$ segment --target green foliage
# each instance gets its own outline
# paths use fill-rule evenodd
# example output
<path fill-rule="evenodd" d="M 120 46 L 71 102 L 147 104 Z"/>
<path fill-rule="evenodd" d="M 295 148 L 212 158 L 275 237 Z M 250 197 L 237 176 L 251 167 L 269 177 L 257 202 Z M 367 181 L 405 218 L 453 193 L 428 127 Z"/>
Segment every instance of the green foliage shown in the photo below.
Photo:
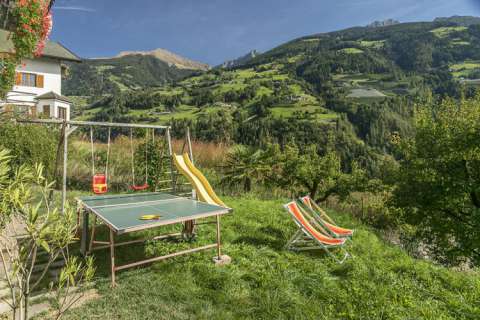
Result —
<path fill-rule="evenodd" d="M 2 57 L 0 60 L 0 66 L 1 70 L 0 75 L 0 97 L 5 97 L 8 92 L 12 89 L 15 81 L 15 70 L 17 63 L 10 57 Z"/>
<path fill-rule="evenodd" d="M 44 164 L 46 176 L 51 179 L 54 174 L 59 133 L 58 129 L 54 129 L 43 126 L 33 125 L 17 125 L 0 119 L 0 148 L 4 148 L 10 150 L 12 157 L 12 166 L 17 167 L 23 164 L 27 164 L 32 166 L 36 163 Z"/>
<path fill-rule="evenodd" d="M 165 179 L 165 172 L 170 170 L 169 164 L 168 153 L 165 139 L 157 139 L 153 141 L 149 133 L 148 141 L 143 142 L 134 149 L 134 165 L 136 176 L 136 180 L 134 183 L 138 185 L 143 185 L 143 183 L 147 182 L 149 186 L 148 190 L 153 191 L 157 189 L 161 186 L 161 181 Z M 145 176 L 147 173 L 148 179 Z"/>
<path fill-rule="evenodd" d="M 48 270 L 55 261 L 60 258 L 66 260 L 66 266 L 60 277 L 59 287 L 51 283 L 52 290 L 63 289 L 57 292 L 57 297 L 63 300 L 71 287 L 91 280 L 93 275 L 93 265 L 91 260 L 84 265 L 76 259 L 70 260 L 68 247 L 75 241 L 76 222 L 75 215 L 75 210 L 67 206 L 63 213 L 54 207 L 48 198 L 54 184 L 45 179 L 43 173 L 44 169 L 43 165 L 36 165 L 32 170 L 25 163 L 13 172 L 10 168 L 10 155 L 4 149 L 0 149 L 0 226 L 1 230 L 0 249 L 1 261 L 3 269 L 2 276 L 7 283 L 10 295 L 8 303 L 12 310 L 14 320 L 16 312 L 20 308 L 20 319 L 29 319 L 29 298 L 35 290 L 39 288 Z M 45 262 L 38 264 L 37 255 L 43 250 L 47 257 Z M 35 280 L 32 276 L 35 269 L 40 269 L 40 274 Z M 62 309 L 57 309 L 60 316 L 65 310 L 65 304 Z"/>
<path fill-rule="evenodd" d="M 315 145 L 306 145 L 302 151 L 294 144 L 287 144 L 282 150 L 278 144 L 269 145 L 264 149 L 254 149 L 240 145 L 234 146 L 227 156 L 226 165 L 226 170 L 222 179 L 223 184 L 231 185 L 242 184 L 245 192 L 251 192 L 253 184 L 278 187 L 289 192 L 293 195 L 299 195 L 307 193 L 319 201 L 324 201 L 331 196 L 338 196 L 342 199 L 346 198 L 352 191 L 373 191 L 377 181 L 369 181 L 365 170 L 360 169 L 357 164 L 353 162 L 351 174 L 342 173 L 340 157 L 329 147 L 323 155 Z"/>
<path fill-rule="evenodd" d="M 477 246 L 480 241 L 478 230 L 480 226 L 480 154 L 478 144 L 480 140 L 480 97 L 456 102 L 448 98 L 439 104 L 427 104 L 418 108 L 415 118 L 415 134 L 413 138 L 400 140 L 399 146 L 403 156 L 398 174 L 395 195 L 395 204 L 403 209 L 405 221 L 414 226 L 418 236 L 433 246 L 432 250 L 449 262 L 456 263 L 466 258 L 475 263 L 480 262 L 480 253 Z"/>
<path fill-rule="evenodd" d="M 224 174 L 221 183 L 230 186 L 238 184 L 243 185 L 244 192 L 251 192 L 253 184 L 261 183 L 265 183 L 272 170 L 270 165 L 272 161 L 272 154 L 259 149 L 256 150 L 250 147 L 240 145 L 236 145 L 228 152 L 225 165 L 227 169 Z"/>

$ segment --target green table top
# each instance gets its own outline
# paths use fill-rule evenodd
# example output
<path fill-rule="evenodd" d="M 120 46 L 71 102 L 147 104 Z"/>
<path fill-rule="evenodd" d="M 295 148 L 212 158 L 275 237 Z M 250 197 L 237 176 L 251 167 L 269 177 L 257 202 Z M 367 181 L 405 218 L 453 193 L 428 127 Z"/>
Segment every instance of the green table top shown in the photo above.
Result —
<path fill-rule="evenodd" d="M 77 198 L 82 207 L 94 214 L 118 234 L 148 229 L 154 227 L 187 221 L 202 218 L 230 213 L 231 209 L 168 194 L 162 193 L 142 193 L 140 194 L 131 194 L 81 197 Z M 139 219 L 144 215 L 159 215 L 160 218 L 156 220 L 143 220 Z"/>

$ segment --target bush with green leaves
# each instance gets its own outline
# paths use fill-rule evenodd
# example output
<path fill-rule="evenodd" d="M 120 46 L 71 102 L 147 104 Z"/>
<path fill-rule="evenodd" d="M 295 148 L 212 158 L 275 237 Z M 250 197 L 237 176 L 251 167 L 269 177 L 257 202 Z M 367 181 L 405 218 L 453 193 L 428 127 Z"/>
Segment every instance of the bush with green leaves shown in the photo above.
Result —
<path fill-rule="evenodd" d="M 52 179 L 54 175 L 58 142 L 60 134 L 58 127 L 56 129 L 38 125 L 21 125 L 12 123 L 6 120 L 0 119 L 0 148 L 4 148 L 10 150 L 11 158 L 11 165 L 17 167 L 23 164 L 27 164 L 32 166 L 37 163 L 40 163 L 44 166 L 46 178 Z"/>
<path fill-rule="evenodd" d="M 2 275 L 8 286 L 10 295 L 6 301 L 12 309 L 13 319 L 29 319 L 29 301 L 33 293 L 44 285 L 47 273 L 55 261 L 62 258 L 65 262 L 65 266 L 62 270 L 56 283 L 51 282 L 50 287 L 53 292 L 54 308 L 54 318 L 59 319 L 64 312 L 81 296 L 80 292 L 70 295 L 72 287 L 91 281 L 94 271 L 91 257 L 84 263 L 76 258 L 70 256 L 69 247 L 75 240 L 76 222 L 74 210 L 67 205 L 63 213 L 55 207 L 48 198 L 53 184 L 44 178 L 44 165 L 36 165 L 32 168 L 24 164 L 12 171 L 10 161 L 11 157 L 6 150 L 0 148 L 0 248 Z M 39 262 L 39 255 L 42 250 L 46 253 L 45 261 Z"/>
<path fill-rule="evenodd" d="M 366 171 L 358 166 L 355 162 L 351 164 L 352 169 L 350 173 L 344 172 L 341 167 L 340 157 L 329 147 L 325 153 L 321 153 L 316 145 L 307 146 L 302 150 L 294 144 L 289 144 L 282 149 L 278 144 L 270 144 L 264 149 L 255 149 L 244 146 L 235 146 L 227 156 L 226 165 L 227 169 L 223 180 L 224 184 L 242 184 L 245 192 L 251 191 L 253 184 L 262 184 L 266 186 L 281 188 L 287 191 L 292 195 L 308 194 L 318 201 L 324 201 L 331 196 L 337 196 L 344 200 L 352 191 L 377 191 L 382 187 L 379 181 L 368 179 Z"/>
<path fill-rule="evenodd" d="M 467 260 L 476 264 L 480 263 L 480 251 L 478 245 L 480 242 L 480 174 L 480 97 L 458 101 L 449 99 L 437 104 L 432 103 L 418 107 L 415 117 L 415 134 L 413 138 L 407 139 L 395 138 L 403 157 L 396 178 L 394 198 L 394 205 L 402 208 L 404 221 L 413 227 L 415 235 L 428 244 L 441 260 L 450 263 L 457 263 Z"/>

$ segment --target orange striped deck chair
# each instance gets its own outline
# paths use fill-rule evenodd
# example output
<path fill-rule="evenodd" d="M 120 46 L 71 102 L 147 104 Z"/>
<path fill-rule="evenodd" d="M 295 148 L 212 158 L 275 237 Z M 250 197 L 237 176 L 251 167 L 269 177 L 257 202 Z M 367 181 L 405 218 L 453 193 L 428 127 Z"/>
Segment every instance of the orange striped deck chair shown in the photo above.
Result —
<path fill-rule="evenodd" d="M 311 213 L 314 218 L 319 223 L 327 230 L 330 235 L 336 238 L 350 238 L 353 236 L 354 230 L 343 228 L 338 226 L 327 214 L 321 207 L 312 200 L 309 195 L 300 198 L 301 203 L 305 206 L 309 213 Z"/>
<path fill-rule="evenodd" d="M 288 242 L 285 247 L 286 249 L 296 251 L 323 249 L 341 265 L 350 255 L 344 248 L 346 240 L 345 238 L 333 238 L 326 235 L 326 232 L 323 227 L 319 224 L 303 209 L 294 201 L 284 205 L 284 207 L 288 213 L 289 212 L 299 229 L 297 231 Z M 346 254 L 340 260 L 328 249 L 339 248 Z"/>

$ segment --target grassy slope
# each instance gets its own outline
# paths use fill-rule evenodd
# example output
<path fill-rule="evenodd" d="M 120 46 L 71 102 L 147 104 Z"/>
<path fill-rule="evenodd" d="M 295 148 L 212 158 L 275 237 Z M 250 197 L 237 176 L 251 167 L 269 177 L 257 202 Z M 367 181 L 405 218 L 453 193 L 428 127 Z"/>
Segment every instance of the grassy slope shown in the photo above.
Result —
<path fill-rule="evenodd" d="M 109 289 L 107 252 L 97 253 L 98 277 L 97 285 L 102 297 L 69 313 L 65 319 L 308 319 L 478 319 L 480 315 L 480 277 L 478 273 L 463 274 L 410 258 L 405 252 L 382 241 L 370 230 L 360 225 L 345 215 L 334 215 L 342 225 L 358 229 L 354 241 L 348 248 L 356 257 L 340 266 L 323 253 L 295 253 L 282 250 L 285 243 L 295 230 L 294 224 L 281 208 L 282 201 L 261 201 L 245 197 L 240 199 L 226 198 L 226 202 L 234 208 L 234 215 L 223 219 L 223 231 L 224 252 L 233 258 L 232 265 L 216 268 L 211 261 L 214 252 L 201 253 L 157 263 L 152 266 L 118 273 L 118 288 L 114 290 Z M 127 257 L 142 256 L 144 249 L 140 247 L 118 248 L 119 263 L 125 263 Z M 197 245 L 214 240 L 214 226 L 206 225 L 199 230 L 200 236 Z M 148 253 L 159 251 L 157 246 L 150 244 L 145 247 Z M 168 248 L 183 247 L 183 244 L 170 244 Z"/>

